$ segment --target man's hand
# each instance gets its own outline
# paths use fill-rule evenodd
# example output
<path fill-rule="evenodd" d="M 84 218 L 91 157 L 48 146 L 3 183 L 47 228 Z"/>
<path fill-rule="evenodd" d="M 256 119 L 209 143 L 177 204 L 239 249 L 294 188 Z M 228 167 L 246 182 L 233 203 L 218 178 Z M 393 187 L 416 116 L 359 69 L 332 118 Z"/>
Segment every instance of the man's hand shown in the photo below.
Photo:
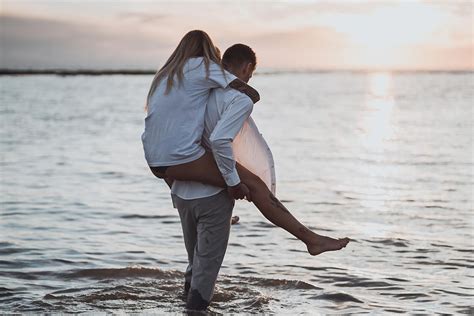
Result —
<path fill-rule="evenodd" d="M 238 200 L 246 198 L 248 202 L 252 201 L 249 189 L 248 188 L 245 184 L 241 183 L 238 184 L 234 186 L 228 187 L 228 192 L 231 197 Z"/>

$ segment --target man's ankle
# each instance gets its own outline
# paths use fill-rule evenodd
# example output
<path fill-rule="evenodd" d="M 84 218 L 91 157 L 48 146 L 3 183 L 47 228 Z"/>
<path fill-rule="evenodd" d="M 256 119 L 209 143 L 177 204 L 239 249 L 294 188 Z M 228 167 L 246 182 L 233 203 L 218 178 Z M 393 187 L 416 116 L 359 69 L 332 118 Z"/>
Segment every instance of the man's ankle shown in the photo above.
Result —
<path fill-rule="evenodd" d="M 187 296 L 189 292 L 191 285 L 191 283 L 187 281 L 185 281 L 184 288 L 184 294 Z"/>
<path fill-rule="evenodd" d="M 206 310 L 209 305 L 209 302 L 203 299 L 200 293 L 196 289 L 192 289 L 189 293 L 187 299 L 186 308 L 190 310 Z"/>

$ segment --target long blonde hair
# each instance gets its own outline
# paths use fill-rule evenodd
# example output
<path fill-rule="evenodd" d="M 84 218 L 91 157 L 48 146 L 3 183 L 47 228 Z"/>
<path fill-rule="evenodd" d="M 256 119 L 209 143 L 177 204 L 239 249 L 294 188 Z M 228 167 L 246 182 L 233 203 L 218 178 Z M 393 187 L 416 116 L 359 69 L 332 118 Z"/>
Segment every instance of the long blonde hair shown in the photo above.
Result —
<path fill-rule="evenodd" d="M 194 30 L 187 33 L 181 40 L 177 47 L 164 65 L 155 75 L 153 80 L 147 97 L 145 109 L 147 109 L 151 96 L 159 83 L 165 78 L 167 77 L 167 84 L 165 94 L 169 93 L 173 85 L 175 76 L 177 76 L 178 84 L 182 83 L 183 77 L 183 67 L 187 60 L 192 57 L 203 57 L 206 69 L 206 75 L 209 76 L 209 65 L 211 60 L 221 66 L 222 72 L 224 73 L 221 63 L 220 51 L 214 45 L 208 34 L 200 30 Z"/>

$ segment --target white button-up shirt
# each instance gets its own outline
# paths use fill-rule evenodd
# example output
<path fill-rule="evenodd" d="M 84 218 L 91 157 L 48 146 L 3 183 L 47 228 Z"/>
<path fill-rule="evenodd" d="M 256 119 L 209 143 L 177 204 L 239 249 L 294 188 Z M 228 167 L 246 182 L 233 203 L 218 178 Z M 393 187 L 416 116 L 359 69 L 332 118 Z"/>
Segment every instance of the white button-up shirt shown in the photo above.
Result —
<path fill-rule="evenodd" d="M 182 82 L 178 83 L 176 79 L 170 92 L 165 94 L 167 77 L 161 81 L 150 98 L 147 115 L 145 119 L 145 129 L 141 137 L 145 154 L 145 158 L 149 166 L 170 166 L 190 162 L 199 158 L 205 153 L 205 149 L 201 146 L 201 139 L 204 128 L 204 116 L 211 89 L 219 87 L 226 88 L 237 77 L 227 72 L 223 72 L 220 66 L 215 63 L 210 63 L 208 76 L 202 57 L 196 57 L 188 60 L 184 66 L 183 71 L 184 77 Z"/>

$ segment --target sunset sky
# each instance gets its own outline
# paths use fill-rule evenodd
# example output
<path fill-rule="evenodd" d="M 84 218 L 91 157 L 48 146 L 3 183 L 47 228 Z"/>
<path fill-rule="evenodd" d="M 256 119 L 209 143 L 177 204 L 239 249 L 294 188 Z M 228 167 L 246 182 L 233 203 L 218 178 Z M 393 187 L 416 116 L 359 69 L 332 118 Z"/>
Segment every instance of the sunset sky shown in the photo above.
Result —
<path fill-rule="evenodd" d="M 435 1 L 397 0 L 351 1 L 347 0 L 317 1 L 296 0 L 292 1 L 185 1 L 103 0 L 1 0 L 0 68 L 127 68 L 156 69 L 165 61 L 185 33 L 192 29 L 203 29 L 211 36 L 222 51 L 233 43 L 246 43 L 256 51 L 260 69 L 364 69 L 368 68 L 457 70 L 474 69 L 474 24 L 473 15 L 474 5 L 472 1 L 441 0 Z"/>

